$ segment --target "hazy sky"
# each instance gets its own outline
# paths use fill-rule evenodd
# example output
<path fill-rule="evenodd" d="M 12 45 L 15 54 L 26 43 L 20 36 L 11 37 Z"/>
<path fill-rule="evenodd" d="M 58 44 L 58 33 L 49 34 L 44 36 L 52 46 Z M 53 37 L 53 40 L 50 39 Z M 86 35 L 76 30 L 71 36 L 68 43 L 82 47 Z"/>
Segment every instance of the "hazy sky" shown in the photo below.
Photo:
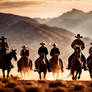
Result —
<path fill-rule="evenodd" d="M 73 8 L 79 9 L 84 11 L 87 12 L 92 10 L 92 0 L 0 0 L 0 12 L 11 13 L 20 15 L 24 16 L 35 17 L 40 17 L 44 18 L 49 17 L 55 17 L 60 15 L 65 12 L 69 11 Z"/>

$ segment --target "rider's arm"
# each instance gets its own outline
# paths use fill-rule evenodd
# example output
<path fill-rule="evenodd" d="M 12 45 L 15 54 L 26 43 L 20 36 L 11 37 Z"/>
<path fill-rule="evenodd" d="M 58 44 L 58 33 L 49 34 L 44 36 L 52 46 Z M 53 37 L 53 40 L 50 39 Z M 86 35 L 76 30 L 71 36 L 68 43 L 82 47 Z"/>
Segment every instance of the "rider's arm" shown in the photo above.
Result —
<path fill-rule="evenodd" d="M 41 52 L 41 48 L 39 48 L 38 53 L 40 56 Z"/>
<path fill-rule="evenodd" d="M 8 51 L 9 47 L 7 43 L 6 44 L 5 42 L 5 47 Z"/>
<path fill-rule="evenodd" d="M 51 48 L 50 55 L 51 56 L 53 56 L 53 53 Z"/>
<path fill-rule="evenodd" d="M 71 46 L 74 50 L 75 46 L 75 41 L 73 41 L 71 45 Z"/>
<path fill-rule="evenodd" d="M 48 55 L 48 49 L 46 47 L 46 51 L 45 54 Z"/>
<path fill-rule="evenodd" d="M 83 50 L 85 47 L 85 45 L 83 41 L 81 41 L 81 49 Z"/>

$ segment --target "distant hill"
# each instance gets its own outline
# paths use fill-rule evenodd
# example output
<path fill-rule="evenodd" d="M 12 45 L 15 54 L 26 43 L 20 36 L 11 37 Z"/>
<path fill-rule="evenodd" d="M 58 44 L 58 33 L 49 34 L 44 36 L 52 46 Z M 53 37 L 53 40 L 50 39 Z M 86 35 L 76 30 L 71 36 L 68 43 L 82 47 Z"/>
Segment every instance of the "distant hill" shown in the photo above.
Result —
<path fill-rule="evenodd" d="M 2 25 L 0 22 L 0 36 L 4 35 L 4 36 L 8 38 L 7 40 L 9 43 L 10 49 L 14 48 L 18 49 L 17 51 L 19 56 L 20 50 L 22 45 L 27 45 L 30 50 L 30 55 L 33 60 L 35 60 L 38 56 L 38 49 L 40 46 L 40 42 L 45 41 L 46 43 L 46 47 L 47 47 L 49 51 L 49 53 L 52 47 L 52 45 L 54 42 L 57 43 L 61 53 L 60 57 L 64 60 L 62 61 L 67 61 L 68 56 L 74 51 L 71 49 L 71 45 L 72 41 L 76 38 L 74 38 L 75 34 L 64 29 L 55 27 L 51 27 L 45 24 L 40 24 L 34 20 L 31 20 L 30 22 L 30 18 L 27 20 L 22 20 L 22 18 L 24 18 L 25 17 L 20 16 L 21 19 L 18 19 L 18 21 L 16 22 L 13 22 L 14 21 L 16 20 L 16 18 L 10 18 L 11 14 L 10 13 L 10 17 L 8 14 L 8 18 L 7 15 L 7 14 L 5 15 L 7 18 L 8 19 L 3 20 L 5 19 L 2 20 Z M 88 38 L 84 38 L 86 39 L 83 39 L 86 45 L 86 50 L 85 52 L 87 56 L 88 54 L 88 50 L 90 46 L 89 43 L 92 42 L 92 39 Z M 16 16 L 14 15 L 13 17 L 17 17 L 17 14 Z M 7 24 L 9 23 L 12 23 L 11 25 Z M 12 19 L 12 21 L 12 22 L 11 22 L 9 21 Z M 50 58 L 49 54 L 48 57 L 49 58 Z M 68 62 L 64 62 L 65 64 Z M 7 26 L 4 26 L 5 25 Z"/>
<path fill-rule="evenodd" d="M 29 21 L 30 23 L 30 21 L 34 23 L 38 23 L 36 20 L 28 17 L 25 17 L 12 14 L 4 13 L 0 13 L 0 29 L 3 29 L 9 27 L 7 26 L 11 26 L 16 23 L 20 21 Z"/>
<path fill-rule="evenodd" d="M 92 37 L 92 12 L 90 12 L 86 13 L 80 10 L 74 9 L 70 10 L 72 11 L 67 12 L 60 16 L 55 18 L 49 19 L 50 20 L 46 22 L 45 20 L 44 23 L 45 24 L 46 24 L 50 26 L 55 26 L 61 28 L 63 28 L 75 33 L 80 33 L 85 36 L 88 37 L 88 36 Z M 42 23 L 39 21 L 38 21 L 38 22 Z"/>

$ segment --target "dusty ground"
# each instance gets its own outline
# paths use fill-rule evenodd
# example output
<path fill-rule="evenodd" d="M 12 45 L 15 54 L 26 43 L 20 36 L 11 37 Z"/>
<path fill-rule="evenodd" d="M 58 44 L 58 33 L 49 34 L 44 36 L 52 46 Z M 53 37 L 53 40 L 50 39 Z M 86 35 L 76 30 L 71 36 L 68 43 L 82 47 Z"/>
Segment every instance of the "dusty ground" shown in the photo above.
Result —
<path fill-rule="evenodd" d="M 8 92 L 6 91 L 13 92 L 92 92 L 92 81 L 69 81 L 57 80 L 53 81 L 47 80 L 40 80 L 42 81 L 38 80 L 20 80 L 16 77 L 12 77 L 14 78 L 4 79 L 0 79 L 0 92 Z"/>

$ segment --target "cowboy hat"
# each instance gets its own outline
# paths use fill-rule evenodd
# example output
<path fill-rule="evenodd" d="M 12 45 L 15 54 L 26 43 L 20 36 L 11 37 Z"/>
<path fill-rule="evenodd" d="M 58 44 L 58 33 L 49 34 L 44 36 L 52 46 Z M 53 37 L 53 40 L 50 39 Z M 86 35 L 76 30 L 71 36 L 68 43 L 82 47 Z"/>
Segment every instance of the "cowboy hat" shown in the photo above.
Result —
<path fill-rule="evenodd" d="M 54 42 L 53 46 L 57 46 L 56 42 L 55 44 Z"/>
<path fill-rule="evenodd" d="M 45 45 L 45 42 L 41 42 L 40 45 Z"/>
<path fill-rule="evenodd" d="M 78 38 L 82 38 L 84 37 L 79 35 L 81 34 L 76 34 L 78 35 L 74 37 Z"/>
<path fill-rule="evenodd" d="M 3 35 L 0 39 L 0 40 L 4 40 L 7 39 L 7 37 L 6 39 Z"/>
<path fill-rule="evenodd" d="M 23 45 L 22 48 L 27 48 L 27 46 Z"/>

